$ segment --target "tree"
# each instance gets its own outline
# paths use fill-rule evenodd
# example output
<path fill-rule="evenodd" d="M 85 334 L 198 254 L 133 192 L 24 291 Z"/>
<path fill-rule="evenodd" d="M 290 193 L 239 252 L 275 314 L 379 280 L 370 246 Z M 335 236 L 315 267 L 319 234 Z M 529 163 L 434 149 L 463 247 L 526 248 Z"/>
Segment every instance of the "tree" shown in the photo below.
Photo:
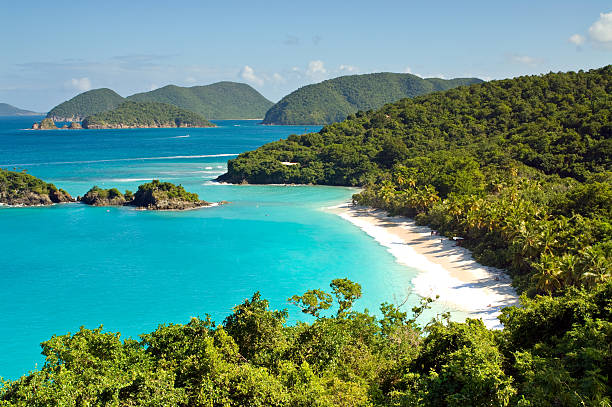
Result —
<path fill-rule="evenodd" d="M 338 316 L 342 315 L 351 308 L 355 300 L 361 298 L 362 294 L 361 289 L 361 285 L 346 278 L 340 279 L 333 279 L 330 285 L 339 305 Z"/>
<path fill-rule="evenodd" d="M 312 315 L 318 318 L 322 310 L 330 309 L 333 300 L 331 295 L 321 290 L 316 289 L 307 291 L 301 296 L 295 295 L 288 299 L 288 301 L 296 305 L 302 309 L 302 312 Z"/>

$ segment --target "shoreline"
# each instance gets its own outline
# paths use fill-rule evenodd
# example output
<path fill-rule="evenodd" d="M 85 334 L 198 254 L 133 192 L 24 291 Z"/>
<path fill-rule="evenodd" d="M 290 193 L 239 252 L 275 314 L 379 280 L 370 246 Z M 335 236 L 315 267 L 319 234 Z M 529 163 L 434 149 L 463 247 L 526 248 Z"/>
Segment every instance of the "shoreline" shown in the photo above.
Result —
<path fill-rule="evenodd" d="M 414 220 L 400 216 L 388 217 L 386 211 L 343 203 L 343 204 L 325 209 L 339 216 L 360 228 L 388 250 L 400 264 L 417 269 L 419 273 L 411 280 L 414 292 L 422 297 L 433 297 L 439 295 L 437 302 L 467 313 L 474 318 L 481 318 L 487 327 L 493 329 L 501 329 L 502 325 L 497 318 L 502 308 L 518 304 L 518 296 L 511 284 L 511 279 L 503 270 L 488 266 L 484 266 L 476 262 L 468 249 L 456 245 L 454 241 L 442 236 L 432 236 L 430 227 L 416 225 Z"/>

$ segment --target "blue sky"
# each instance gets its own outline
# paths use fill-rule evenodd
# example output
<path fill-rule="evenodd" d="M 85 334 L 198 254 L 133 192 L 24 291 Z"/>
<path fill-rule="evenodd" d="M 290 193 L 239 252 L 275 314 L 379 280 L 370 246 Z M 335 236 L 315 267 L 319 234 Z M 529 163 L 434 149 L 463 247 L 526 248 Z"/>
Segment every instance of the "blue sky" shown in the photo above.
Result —
<path fill-rule="evenodd" d="M 41 112 L 87 89 L 109 87 L 124 96 L 173 83 L 184 86 L 202 85 L 224 80 L 246 82 L 274 101 L 303 85 L 342 75 L 385 71 L 409 72 L 426 77 L 479 77 L 485 79 L 496 79 L 528 74 L 596 68 L 612 63 L 612 3 L 608 1 L 523 1 L 503 2 L 481 1 L 416 2 L 408 1 L 316 1 L 298 2 L 270 0 L 263 2 L 178 0 L 174 2 L 129 0 L 79 1 L 3 1 L 0 16 L 0 101 Z"/>

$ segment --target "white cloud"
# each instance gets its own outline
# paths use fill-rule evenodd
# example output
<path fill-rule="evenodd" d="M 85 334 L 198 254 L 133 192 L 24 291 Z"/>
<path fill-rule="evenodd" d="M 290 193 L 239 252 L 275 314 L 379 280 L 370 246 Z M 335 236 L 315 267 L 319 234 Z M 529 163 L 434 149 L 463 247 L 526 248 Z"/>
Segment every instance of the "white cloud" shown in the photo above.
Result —
<path fill-rule="evenodd" d="M 345 73 L 354 73 L 359 71 L 360 70 L 356 67 L 351 65 L 345 65 L 343 64 L 339 66 L 339 71 Z"/>
<path fill-rule="evenodd" d="M 149 91 L 152 91 L 159 88 L 159 85 L 155 83 L 152 83 L 149 87 Z"/>
<path fill-rule="evenodd" d="M 612 44 L 612 12 L 607 13 L 601 13 L 599 20 L 592 24 L 588 31 L 591 39 L 599 43 L 608 44 Z"/>
<path fill-rule="evenodd" d="M 571 36 L 570 36 L 568 40 L 577 46 L 581 46 L 585 41 L 586 40 L 585 37 L 579 34 L 575 34 Z"/>
<path fill-rule="evenodd" d="M 254 70 L 251 66 L 245 65 L 242 69 L 240 73 L 240 77 L 246 81 L 259 86 L 263 86 L 264 82 L 264 80 L 256 75 Z"/>
<path fill-rule="evenodd" d="M 542 62 L 541 59 L 525 55 L 513 55 L 511 58 L 512 62 L 528 65 L 534 66 L 539 64 Z"/>
<path fill-rule="evenodd" d="M 72 78 L 70 82 L 71 86 L 77 90 L 82 92 L 90 90 L 92 87 L 90 79 L 86 77 L 82 77 L 84 78 Z"/>
<path fill-rule="evenodd" d="M 285 83 L 286 81 L 284 77 L 278 73 L 274 73 L 272 76 L 272 81 L 278 84 L 279 83 Z"/>
<path fill-rule="evenodd" d="M 320 60 L 313 60 L 315 61 L 310 61 L 308 65 L 308 69 L 306 71 L 306 75 L 310 77 L 316 77 L 323 76 L 327 74 L 327 71 L 324 66 L 324 62 Z"/>
<path fill-rule="evenodd" d="M 197 82 L 197 81 L 194 77 L 190 76 L 185 79 L 185 81 L 186 83 L 193 84 Z"/>

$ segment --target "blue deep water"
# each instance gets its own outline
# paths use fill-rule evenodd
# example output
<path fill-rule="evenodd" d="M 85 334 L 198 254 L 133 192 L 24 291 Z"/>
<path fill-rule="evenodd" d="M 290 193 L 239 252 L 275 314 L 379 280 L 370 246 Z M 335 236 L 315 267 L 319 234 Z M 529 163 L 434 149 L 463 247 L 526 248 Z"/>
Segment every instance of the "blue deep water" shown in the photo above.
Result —
<path fill-rule="evenodd" d="M 50 182 L 76 196 L 84 194 L 91 186 L 136 190 L 138 185 L 153 179 L 178 183 L 207 201 L 231 201 L 229 205 L 182 212 L 154 212 L 120 208 L 104 208 L 73 204 L 25 208 L 0 207 L 0 377 L 14 379 L 43 363 L 39 343 L 53 336 L 77 331 L 81 325 L 91 329 L 103 324 L 105 331 L 121 332 L 124 339 L 154 330 L 161 323 L 187 323 L 190 317 L 208 314 L 219 324 L 239 302 L 259 290 L 274 308 L 288 308 L 293 322 L 304 316 L 285 299 L 311 288 L 327 288 L 332 278 L 347 277 L 362 284 L 364 293 L 356 308 L 376 310 L 382 301 L 399 302 L 407 295 L 415 271 L 397 264 L 389 252 L 356 227 L 323 209 L 348 200 L 355 189 L 332 187 L 296 186 L 239 186 L 218 184 L 210 181 L 225 171 L 230 156 L 294 134 L 316 131 L 319 127 L 262 126 L 253 121 L 217 121 L 218 128 L 188 129 L 78 130 L 27 131 L 35 118 L 0 118 L 0 168 L 19 169 Z"/>

